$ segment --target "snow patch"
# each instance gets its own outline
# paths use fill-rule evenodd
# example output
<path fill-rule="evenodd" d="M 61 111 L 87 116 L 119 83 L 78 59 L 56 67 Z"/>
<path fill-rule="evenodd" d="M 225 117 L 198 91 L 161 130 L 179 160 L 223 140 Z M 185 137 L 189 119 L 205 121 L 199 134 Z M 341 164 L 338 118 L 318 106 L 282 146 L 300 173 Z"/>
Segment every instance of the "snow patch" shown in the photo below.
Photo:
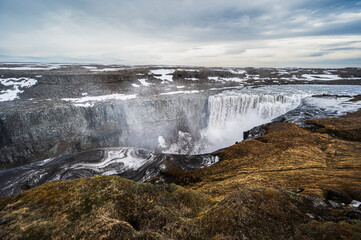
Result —
<path fill-rule="evenodd" d="M 182 94 L 190 94 L 197 93 L 201 92 L 197 90 L 192 90 L 190 91 L 179 91 L 164 93 L 158 94 L 161 95 L 167 95 Z"/>
<path fill-rule="evenodd" d="M 127 68 L 118 68 L 120 67 L 116 68 L 112 67 L 104 68 L 100 68 L 93 66 L 81 66 L 84 68 L 90 71 L 97 72 L 102 72 L 115 71 L 124 70 Z"/>
<path fill-rule="evenodd" d="M 85 107 L 89 107 L 94 106 L 94 103 L 99 101 L 116 100 L 127 100 L 136 98 L 136 95 L 134 94 L 130 95 L 120 94 L 109 94 L 111 95 L 92 96 L 87 96 L 80 98 L 62 98 L 63 101 L 73 102 L 75 106 Z"/>
<path fill-rule="evenodd" d="M 147 86 L 147 87 L 153 84 L 146 82 L 146 79 L 138 79 L 138 80 L 143 86 Z"/>
<path fill-rule="evenodd" d="M 195 71 L 199 72 L 199 70 L 195 69 L 177 69 L 177 71 L 184 71 L 193 72 L 197 72 Z"/>
<path fill-rule="evenodd" d="M 196 81 L 200 80 L 197 78 L 185 78 L 185 80 Z"/>
<path fill-rule="evenodd" d="M 353 98 L 349 97 L 334 97 L 330 96 L 332 97 L 309 97 L 304 99 L 303 101 L 309 105 L 317 109 L 327 109 L 331 111 L 336 115 L 343 115 L 349 112 L 352 112 L 360 108 L 361 108 L 361 103 L 360 101 L 354 102 L 349 102 Z"/>
<path fill-rule="evenodd" d="M 217 81 L 222 82 L 243 82 L 247 80 L 245 79 L 243 79 L 235 77 L 228 78 L 212 77 L 208 77 L 209 80 Z"/>
<path fill-rule="evenodd" d="M 81 66 L 84 68 L 90 70 L 95 70 L 98 68 L 94 66 Z"/>
<path fill-rule="evenodd" d="M 175 70 L 173 69 L 159 69 L 155 70 L 150 70 L 151 74 L 158 75 L 162 75 L 160 76 L 153 76 L 156 78 L 162 80 L 162 83 L 165 83 L 165 81 L 173 82 L 173 77 L 172 73 L 173 74 Z"/>
<path fill-rule="evenodd" d="M 324 81 L 331 80 L 339 80 L 343 78 L 341 78 L 337 75 L 327 74 L 302 74 L 301 77 L 305 78 L 309 81 L 316 80 L 326 80 Z"/>
<path fill-rule="evenodd" d="M 126 68 L 103 68 L 103 69 L 89 70 L 92 71 L 102 71 L 102 72 L 117 71 L 123 70 Z"/>
<path fill-rule="evenodd" d="M 239 69 L 228 69 L 228 71 L 234 74 L 247 74 L 247 71 Z"/>
<path fill-rule="evenodd" d="M 29 88 L 32 86 L 36 85 L 37 81 L 36 79 L 22 77 L 20 78 L 0 78 L 0 83 L 4 86 L 12 86 L 12 88 L 10 89 L 0 91 L 0 102 L 5 101 L 11 101 L 20 97 L 17 95 L 25 91 L 20 89 L 21 88 Z"/>
<path fill-rule="evenodd" d="M 356 200 L 352 200 L 352 203 L 351 201 L 350 206 L 355 207 L 353 208 L 358 208 L 361 204 L 361 202 L 360 202 Z"/>

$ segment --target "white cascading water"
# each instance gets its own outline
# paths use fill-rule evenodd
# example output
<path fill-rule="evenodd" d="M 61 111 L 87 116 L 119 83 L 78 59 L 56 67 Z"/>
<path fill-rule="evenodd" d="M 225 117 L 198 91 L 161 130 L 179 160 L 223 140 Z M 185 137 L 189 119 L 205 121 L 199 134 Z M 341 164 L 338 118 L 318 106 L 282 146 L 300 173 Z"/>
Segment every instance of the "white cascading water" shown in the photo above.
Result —
<path fill-rule="evenodd" d="M 209 97 L 208 108 L 209 116 L 207 128 L 203 129 L 201 133 L 202 136 L 201 145 L 210 145 L 206 151 L 211 151 L 234 144 L 237 141 L 243 140 L 243 132 L 248 130 L 256 126 L 267 123 L 274 118 L 283 114 L 295 108 L 300 104 L 304 94 L 277 95 L 267 94 L 250 94 L 229 92 L 216 95 Z"/>
<path fill-rule="evenodd" d="M 208 153 L 234 144 L 237 141 L 243 140 L 243 132 L 247 131 L 255 127 L 269 122 L 273 119 L 288 112 L 298 107 L 303 99 L 310 107 L 330 109 L 339 114 L 352 111 L 360 107 L 356 104 L 345 103 L 344 99 L 336 98 L 306 98 L 315 95 L 348 95 L 352 96 L 360 94 L 361 90 L 361 86 L 335 85 L 330 86 L 324 85 L 291 85 L 275 86 L 277 85 L 254 88 L 247 88 L 236 91 L 232 90 L 224 92 L 208 97 L 208 106 L 207 127 L 200 131 L 201 139 L 197 140 L 189 133 L 179 132 L 178 141 L 167 145 L 168 147 L 162 148 L 163 152 L 173 153 L 192 154 Z"/>

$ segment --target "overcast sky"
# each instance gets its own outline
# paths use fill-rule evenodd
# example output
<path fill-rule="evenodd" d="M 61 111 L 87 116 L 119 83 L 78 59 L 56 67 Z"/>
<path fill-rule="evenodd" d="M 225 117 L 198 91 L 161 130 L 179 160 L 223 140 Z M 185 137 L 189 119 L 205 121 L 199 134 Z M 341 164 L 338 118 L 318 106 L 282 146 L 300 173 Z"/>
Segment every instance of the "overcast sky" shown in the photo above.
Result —
<path fill-rule="evenodd" d="M 310 67 L 326 67 L 361 66 L 361 1 L 321 0 L 100 0 L 0 0 L 0 61 L 87 63 L 124 64 L 128 65 L 151 64 L 213 66 L 256 66 L 283 67 L 287 66 Z"/>

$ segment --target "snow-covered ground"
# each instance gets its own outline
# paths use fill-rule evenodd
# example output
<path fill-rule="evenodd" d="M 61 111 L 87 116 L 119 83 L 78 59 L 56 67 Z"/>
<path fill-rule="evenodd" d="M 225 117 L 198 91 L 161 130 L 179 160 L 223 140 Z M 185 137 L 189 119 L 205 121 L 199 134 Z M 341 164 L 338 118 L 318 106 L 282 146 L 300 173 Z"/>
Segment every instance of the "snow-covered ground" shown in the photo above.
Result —
<path fill-rule="evenodd" d="M 127 69 L 128 68 L 120 67 L 113 67 L 99 68 L 95 66 L 81 66 L 84 68 L 90 71 L 95 72 L 105 72 L 118 71 Z"/>
<path fill-rule="evenodd" d="M 327 74 L 302 74 L 301 77 L 306 79 L 307 80 L 311 81 L 314 80 L 327 80 L 325 81 L 334 80 L 339 80 L 343 78 L 341 78 L 337 75 Z"/>
<path fill-rule="evenodd" d="M 21 78 L 0 78 L 0 84 L 4 86 L 10 86 L 13 88 L 9 89 L 0 91 L 0 102 L 5 101 L 11 101 L 16 99 L 19 98 L 19 94 L 22 93 L 24 88 L 29 88 L 37 84 L 37 80 L 35 79 L 23 77 Z"/>
<path fill-rule="evenodd" d="M 181 91 L 169 92 L 158 94 L 161 95 L 167 95 L 182 94 L 190 94 L 197 93 L 201 92 L 197 90 L 192 90 L 190 91 Z"/>
<path fill-rule="evenodd" d="M 153 84 L 146 82 L 146 79 L 138 79 L 138 80 L 142 85 L 147 87 Z"/>
<path fill-rule="evenodd" d="M 246 74 L 247 73 L 246 70 L 240 69 L 228 69 L 228 71 L 234 74 Z"/>
<path fill-rule="evenodd" d="M 160 76 L 153 76 L 156 78 L 162 80 L 162 83 L 165 83 L 166 81 L 171 82 L 173 82 L 173 75 L 172 75 L 175 71 L 175 69 L 159 69 L 155 70 L 150 70 L 150 73 L 156 75 L 162 75 Z"/>
<path fill-rule="evenodd" d="M 72 102 L 75 106 L 84 107 L 89 107 L 93 106 L 95 102 L 101 101 L 114 100 L 127 100 L 136 98 L 136 94 L 127 95 L 123 94 L 109 94 L 111 95 L 92 96 L 87 96 L 79 98 L 62 98 L 63 102 L 64 101 Z"/>
<path fill-rule="evenodd" d="M 208 77 L 209 80 L 221 82 L 243 82 L 247 80 L 248 79 L 243 79 L 236 77 L 227 78 L 215 77 Z"/>
<path fill-rule="evenodd" d="M 361 202 L 356 200 L 353 200 L 350 204 L 352 207 L 357 208 L 361 205 Z"/>

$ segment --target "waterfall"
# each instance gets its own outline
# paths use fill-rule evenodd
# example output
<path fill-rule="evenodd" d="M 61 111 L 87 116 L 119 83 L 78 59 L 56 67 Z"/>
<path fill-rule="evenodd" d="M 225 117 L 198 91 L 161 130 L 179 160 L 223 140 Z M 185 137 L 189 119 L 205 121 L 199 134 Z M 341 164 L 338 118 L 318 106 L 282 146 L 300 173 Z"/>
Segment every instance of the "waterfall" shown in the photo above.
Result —
<path fill-rule="evenodd" d="M 287 112 L 295 108 L 300 104 L 304 94 L 290 94 L 286 95 L 278 94 L 255 94 L 231 92 L 228 92 L 208 97 L 208 124 L 206 128 L 201 131 L 202 139 L 203 142 L 208 142 L 212 146 L 209 150 L 214 150 L 234 144 L 237 141 L 243 140 L 243 132 L 248 130 L 256 126 L 267 123 L 274 118 Z"/>

